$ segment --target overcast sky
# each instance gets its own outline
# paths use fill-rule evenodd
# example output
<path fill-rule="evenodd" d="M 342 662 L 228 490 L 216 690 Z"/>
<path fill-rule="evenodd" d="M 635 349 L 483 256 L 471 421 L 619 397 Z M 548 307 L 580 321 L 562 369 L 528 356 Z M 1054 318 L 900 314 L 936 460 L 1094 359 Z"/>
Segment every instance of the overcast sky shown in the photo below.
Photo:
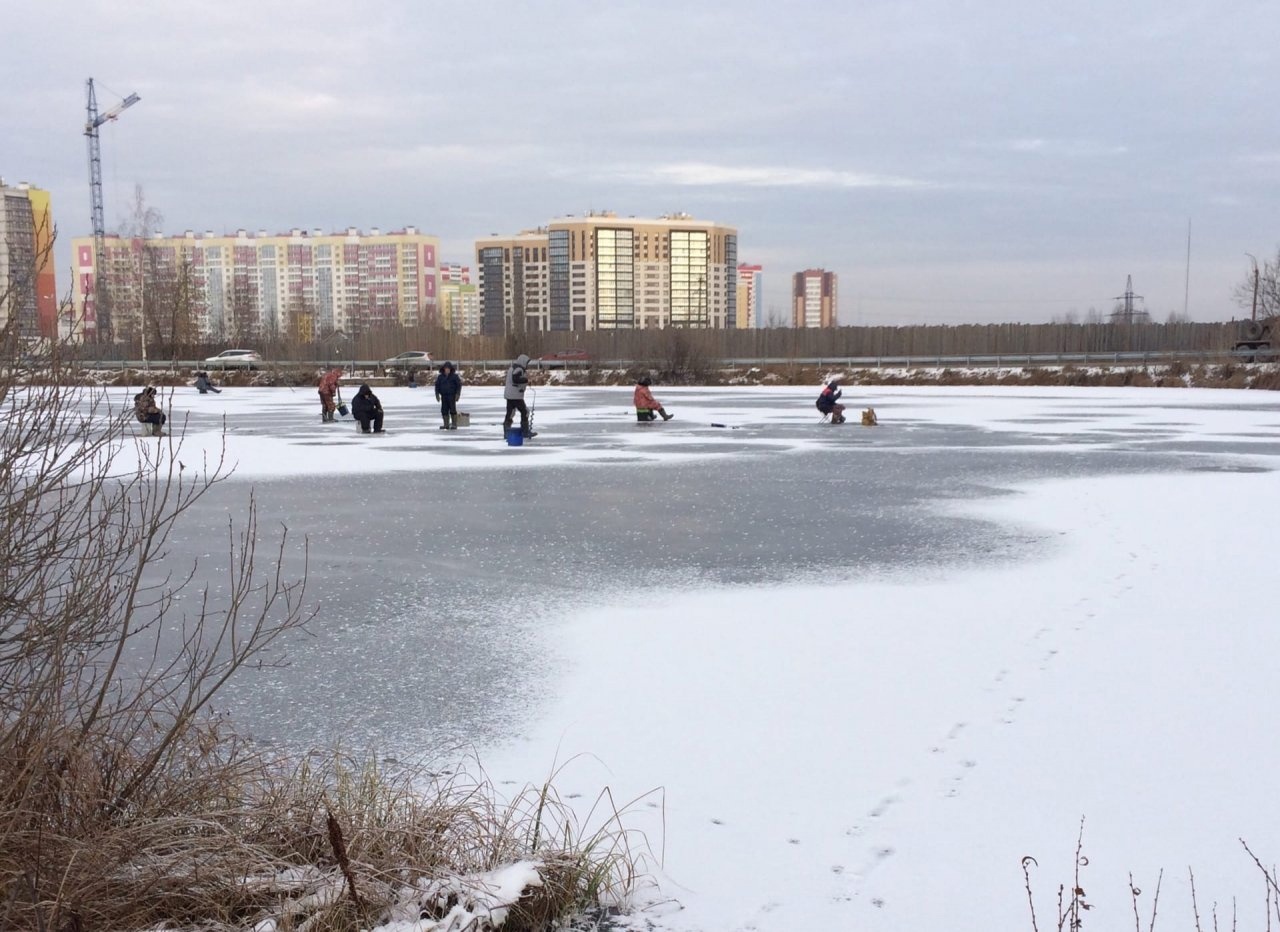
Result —
<path fill-rule="evenodd" d="M 63 240 L 90 233 L 84 81 L 94 76 L 103 111 L 136 90 L 143 100 L 101 131 L 108 228 L 121 225 L 136 182 L 165 219 L 165 231 L 416 226 L 441 237 L 443 258 L 473 265 L 475 236 L 511 232 L 593 209 L 646 217 L 679 210 L 739 228 L 739 259 L 765 266 L 765 303 L 786 314 L 790 273 L 813 266 L 839 273 L 841 323 L 1040 321 L 1093 307 L 1107 313 L 1129 276 L 1157 320 L 1184 309 L 1188 223 L 1191 230 L 1189 316 L 1215 320 L 1240 314 L 1231 292 L 1249 269 L 1245 252 L 1274 257 L 1280 242 L 1280 124 L 1274 116 L 1280 73 L 1280 15 L 1262 0 L 1064 0 L 849 0 L 845 2 L 505 2 L 200 0 L 0 0 L 0 176 L 49 189 Z M 69 249 L 60 250 L 59 286 L 66 287 Z"/>

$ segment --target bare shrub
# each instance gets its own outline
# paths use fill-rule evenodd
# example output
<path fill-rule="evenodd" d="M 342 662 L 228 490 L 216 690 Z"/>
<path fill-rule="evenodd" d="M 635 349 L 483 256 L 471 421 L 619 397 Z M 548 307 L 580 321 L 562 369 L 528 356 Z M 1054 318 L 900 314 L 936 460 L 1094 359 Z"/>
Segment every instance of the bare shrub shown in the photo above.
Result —
<path fill-rule="evenodd" d="M 57 346 L 29 366 L 20 366 L 14 317 L 0 332 L 0 660 L 0 929 L 66 930 L 171 928 L 248 929 L 269 921 L 273 928 L 354 932 L 382 916 L 473 911 L 475 929 L 491 908 L 512 913 L 507 929 L 542 929 L 574 912 L 620 898 L 633 879 L 631 841 L 611 807 L 601 825 L 587 833 L 546 785 L 504 804 L 484 781 L 436 780 L 421 770 L 390 772 L 343 758 L 272 759 L 212 710 L 213 698 L 242 670 L 278 662 L 284 637 L 306 624 L 305 581 L 281 575 L 287 529 L 264 562 L 255 499 L 224 527 L 230 560 L 220 596 L 198 583 L 200 567 L 178 565 L 168 552 L 171 535 L 199 500 L 230 475 L 225 464 L 184 453 L 180 429 L 161 439 L 137 434 L 131 410 L 112 409 L 101 389 L 73 387 Z M 486 874 L 502 864 L 529 878 L 511 903 L 496 903 L 485 890 Z M 48 373 L 47 384 L 31 384 L 32 368 Z"/>

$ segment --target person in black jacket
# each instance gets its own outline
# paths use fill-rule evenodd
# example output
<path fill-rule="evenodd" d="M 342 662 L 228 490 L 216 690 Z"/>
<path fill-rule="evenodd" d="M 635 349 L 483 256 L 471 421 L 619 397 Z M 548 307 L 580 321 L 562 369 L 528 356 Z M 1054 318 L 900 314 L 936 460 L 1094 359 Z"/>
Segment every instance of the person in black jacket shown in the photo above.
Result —
<path fill-rule="evenodd" d="M 384 413 L 380 401 L 367 384 L 361 384 L 355 397 L 352 402 L 352 414 L 359 423 L 362 433 L 369 433 L 371 423 L 373 433 L 379 433 L 383 432 Z"/>
<path fill-rule="evenodd" d="M 440 429 L 452 430 L 457 428 L 457 411 L 456 404 L 460 396 L 462 388 L 462 382 L 452 362 L 445 362 L 440 368 L 435 384 L 435 398 L 441 405 L 443 423 Z"/>

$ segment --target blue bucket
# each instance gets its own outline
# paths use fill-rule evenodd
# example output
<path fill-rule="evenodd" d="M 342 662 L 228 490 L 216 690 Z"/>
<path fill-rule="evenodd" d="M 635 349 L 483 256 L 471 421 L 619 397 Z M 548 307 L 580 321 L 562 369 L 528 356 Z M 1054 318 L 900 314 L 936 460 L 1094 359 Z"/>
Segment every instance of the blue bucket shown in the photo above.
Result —
<path fill-rule="evenodd" d="M 509 446 L 522 446 L 524 441 L 524 437 L 520 428 L 516 427 L 511 427 L 506 429 L 506 441 Z"/>

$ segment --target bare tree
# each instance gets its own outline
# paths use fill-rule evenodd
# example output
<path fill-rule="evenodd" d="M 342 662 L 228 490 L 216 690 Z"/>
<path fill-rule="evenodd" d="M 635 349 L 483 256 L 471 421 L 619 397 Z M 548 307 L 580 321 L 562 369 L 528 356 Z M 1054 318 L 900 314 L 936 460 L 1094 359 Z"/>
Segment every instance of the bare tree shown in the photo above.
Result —
<path fill-rule="evenodd" d="M 1256 260 L 1253 260 L 1250 270 L 1234 290 L 1234 296 L 1238 304 L 1253 316 L 1256 308 L 1256 319 L 1265 320 L 1280 316 L 1280 249 L 1275 257 L 1259 266 Z"/>
<path fill-rule="evenodd" d="M 76 904 L 105 886 L 136 857 L 140 829 L 174 812 L 192 812 L 226 789 L 228 773 L 257 765 L 241 743 L 225 737 L 209 703 L 239 669 L 264 660 L 283 635 L 305 623 L 304 579 L 288 580 L 279 571 L 287 534 L 270 568 L 262 569 L 257 552 L 260 531 L 252 496 L 242 520 L 226 525 L 231 591 L 219 599 L 194 584 L 197 567 L 175 565 L 168 550 L 172 533 L 194 506 L 230 473 L 221 461 L 185 464 L 181 439 L 143 440 L 133 432 L 131 412 L 112 407 L 102 394 L 68 386 L 56 347 L 42 363 L 48 377 L 30 385 L 16 366 L 0 364 L 0 548 L 0 928 L 81 928 Z M 14 346 L 12 320 L 0 332 L 0 348 Z"/>

